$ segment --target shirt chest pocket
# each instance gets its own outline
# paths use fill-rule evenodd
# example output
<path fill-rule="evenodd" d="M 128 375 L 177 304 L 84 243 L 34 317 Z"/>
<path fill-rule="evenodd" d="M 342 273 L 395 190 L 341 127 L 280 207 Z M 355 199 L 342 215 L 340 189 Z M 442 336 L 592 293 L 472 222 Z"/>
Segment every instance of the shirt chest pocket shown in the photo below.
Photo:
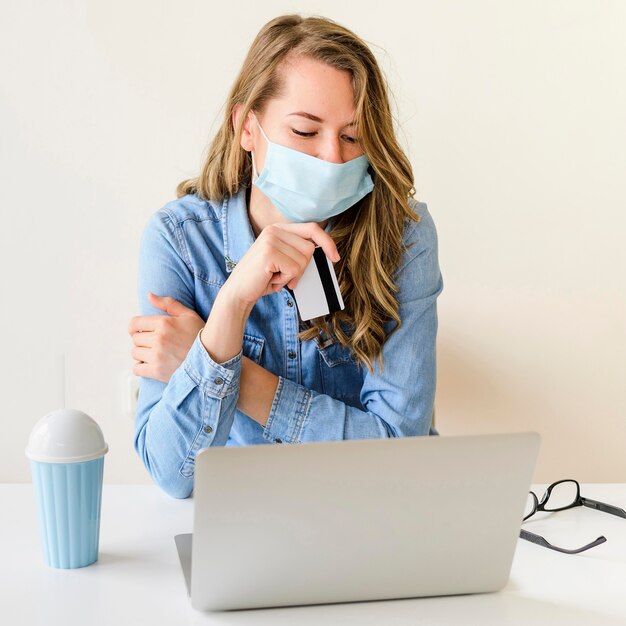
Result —
<path fill-rule="evenodd" d="M 362 385 L 362 374 L 361 367 L 348 348 L 338 343 L 334 343 L 323 348 L 318 348 L 320 373 L 323 393 L 353 406 L 360 407 L 360 392 Z"/>
<path fill-rule="evenodd" d="M 264 339 L 244 332 L 242 348 L 243 354 L 245 356 L 257 364 L 261 364 L 262 353 L 265 341 Z"/>

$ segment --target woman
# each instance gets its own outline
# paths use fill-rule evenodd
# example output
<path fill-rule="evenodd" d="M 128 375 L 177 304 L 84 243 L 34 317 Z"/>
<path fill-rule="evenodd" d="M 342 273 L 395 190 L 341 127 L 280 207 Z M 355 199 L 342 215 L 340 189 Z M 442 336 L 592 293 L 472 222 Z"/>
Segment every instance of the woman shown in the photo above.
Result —
<path fill-rule="evenodd" d="M 256 36 L 228 98 L 223 125 L 212 143 L 200 175 L 177 186 L 178 198 L 153 215 L 143 234 L 140 255 L 139 297 L 142 315 L 132 318 L 129 329 L 133 342 L 134 373 L 142 377 L 137 411 L 135 448 L 157 484 L 173 497 L 186 498 L 193 492 L 194 458 L 203 447 L 427 435 L 431 424 L 435 389 L 436 299 L 444 286 L 438 265 L 436 229 L 425 205 L 415 201 L 411 166 L 395 138 L 386 84 L 372 52 L 354 33 L 326 18 L 286 15 L 268 22 Z M 300 320 L 292 292 L 318 245 L 334 264 L 345 309 L 307 322 Z"/>

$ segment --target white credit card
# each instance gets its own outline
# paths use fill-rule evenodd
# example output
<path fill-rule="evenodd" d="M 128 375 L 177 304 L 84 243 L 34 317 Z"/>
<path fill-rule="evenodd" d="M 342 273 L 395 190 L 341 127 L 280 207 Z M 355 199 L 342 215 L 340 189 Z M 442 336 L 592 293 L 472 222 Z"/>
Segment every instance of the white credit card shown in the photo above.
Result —
<path fill-rule="evenodd" d="M 341 310 L 345 308 L 332 262 L 328 258 L 321 247 L 316 247 L 313 256 L 293 292 L 301 320 L 305 321 Z"/>

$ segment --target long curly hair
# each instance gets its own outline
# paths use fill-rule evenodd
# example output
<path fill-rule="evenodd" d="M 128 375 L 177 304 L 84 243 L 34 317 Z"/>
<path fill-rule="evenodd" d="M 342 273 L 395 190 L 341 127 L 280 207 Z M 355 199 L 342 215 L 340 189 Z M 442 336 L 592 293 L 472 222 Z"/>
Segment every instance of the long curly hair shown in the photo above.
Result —
<path fill-rule="evenodd" d="M 355 128 L 361 148 L 368 157 L 374 190 L 345 212 L 333 218 L 330 233 L 342 258 L 334 266 L 345 306 L 344 310 L 309 321 L 298 335 L 302 341 L 316 339 L 320 346 L 329 340 L 338 342 L 350 349 L 355 359 L 373 372 L 373 362 L 377 357 L 382 370 L 382 347 L 384 342 L 401 324 L 394 277 L 404 251 L 403 237 L 406 220 L 419 221 L 419 216 L 411 207 L 409 201 L 415 194 L 412 168 L 395 135 L 386 81 L 374 56 L 364 41 L 348 29 L 325 17 L 304 17 L 294 14 L 277 17 L 263 26 L 253 42 L 227 98 L 222 125 L 210 145 L 200 173 L 197 177 L 182 181 L 176 188 L 177 197 L 195 193 L 203 199 L 220 201 L 237 193 L 242 185 L 251 186 L 252 171 L 250 154 L 239 145 L 243 123 L 250 110 L 261 112 L 268 101 L 280 96 L 283 83 L 280 69 L 285 59 L 303 55 L 350 73 L 355 101 Z M 242 105 L 237 127 L 233 126 L 232 115 L 235 105 Z M 392 321 L 396 323 L 387 334 L 384 327 Z"/>

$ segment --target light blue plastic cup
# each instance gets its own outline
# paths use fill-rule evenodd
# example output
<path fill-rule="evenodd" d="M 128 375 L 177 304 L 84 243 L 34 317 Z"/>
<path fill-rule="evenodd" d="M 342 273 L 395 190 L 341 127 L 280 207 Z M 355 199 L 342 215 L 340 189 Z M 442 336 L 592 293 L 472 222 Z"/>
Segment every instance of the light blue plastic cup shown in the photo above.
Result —
<path fill-rule="evenodd" d="M 98 560 L 104 457 L 108 449 L 97 423 L 85 413 L 72 409 L 64 409 L 48 414 L 37 423 L 32 431 L 26 453 L 30 460 L 39 519 L 39 525 L 45 560 L 49 566 L 63 569 L 80 568 L 91 564 Z"/>

